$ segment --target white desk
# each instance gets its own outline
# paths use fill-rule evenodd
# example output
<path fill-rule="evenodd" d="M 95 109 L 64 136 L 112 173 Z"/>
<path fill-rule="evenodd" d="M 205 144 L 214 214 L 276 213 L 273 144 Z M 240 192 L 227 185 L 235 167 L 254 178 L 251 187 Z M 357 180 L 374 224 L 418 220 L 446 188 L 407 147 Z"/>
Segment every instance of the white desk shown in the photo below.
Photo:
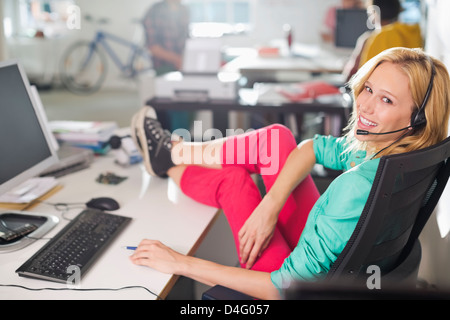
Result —
<path fill-rule="evenodd" d="M 156 239 L 182 253 L 192 255 L 195 251 L 217 216 L 217 209 L 200 204 L 185 196 L 172 180 L 149 177 L 142 165 L 123 168 L 113 163 L 113 156 L 103 156 L 96 159 L 89 169 L 68 175 L 59 179 L 64 188 L 47 200 L 49 202 L 85 202 L 94 197 L 107 196 L 117 200 L 122 207 L 113 213 L 134 218 L 131 222 L 111 244 L 81 280 L 81 288 L 117 288 L 129 286 L 144 286 L 164 299 L 177 279 L 172 275 L 158 272 L 149 268 L 133 265 L 127 257 L 131 254 L 123 246 L 136 246 L 143 238 Z M 0 287 L 0 300 L 11 299 L 157 299 L 144 289 L 128 289 L 117 291 L 97 291 L 83 292 L 70 290 L 64 291 L 31 291 L 19 288 Z M 24 249 L 14 252 L 0 254 L 0 284 L 13 284 L 33 288 L 66 288 L 66 285 L 51 282 L 20 277 L 14 271 L 48 241 L 38 240 Z M 54 207 L 46 204 L 39 204 L 30 211 L 54 214 L 60 218 L 59 224 L 44 237 L 52 237 L 68 223 Z M 118 185 L 104 185 L 94 181 L 99 175 L 109 171 L 121 176 L 126 176 L 129 178 Z M 82 209 L 71 209 L 65 216 L 73 219 Z"/>
<path fill-rule="evenodd" d="M 238 72 L 245 76 L 254 76 L 257 74 L 265 74 L 274 76 L 275 73 L 280 73 L 284 72 L 295 73 L 303 72 L 308 73 L 341 73 L 351 54 L 350 50 L 328 47 L 323 49 L 319 46 L 296 44 L 293 49 L 295 53 L 294 56 L 288 55 L 282 50 L 279 56 L 271 57 L 263 57 L 259 56 L 257 50 L 246 50 L 243 54 L 226 64 L 223 69 L 225 71 L 234 72 Z"/>

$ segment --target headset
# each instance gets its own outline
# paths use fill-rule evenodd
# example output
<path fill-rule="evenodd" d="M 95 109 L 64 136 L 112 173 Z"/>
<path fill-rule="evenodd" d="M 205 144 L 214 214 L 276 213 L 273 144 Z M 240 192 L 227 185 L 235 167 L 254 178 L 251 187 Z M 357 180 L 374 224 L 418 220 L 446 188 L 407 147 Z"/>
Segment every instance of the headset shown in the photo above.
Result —
<path fill-rule="evenodd" d="M 431 65 L 432 70 L 431 71 L 431 75 L 429 84 L 423 101 L 419 109 L 413 112 L 411 117 L 411 121 L 409 126 L 396 130 L 392 131 L 377 133 L 373 133 L 365 130 L 357 129 L 356 135 L 383 135 L 390 134 L 421 126 L 426 124 L 427 120 L 426 119 L 425 111 L 425 107 L 428 101 L 432 91 L 434 79 L 436 72 L 435 66 L 431 58 L 427 57 Z"/>

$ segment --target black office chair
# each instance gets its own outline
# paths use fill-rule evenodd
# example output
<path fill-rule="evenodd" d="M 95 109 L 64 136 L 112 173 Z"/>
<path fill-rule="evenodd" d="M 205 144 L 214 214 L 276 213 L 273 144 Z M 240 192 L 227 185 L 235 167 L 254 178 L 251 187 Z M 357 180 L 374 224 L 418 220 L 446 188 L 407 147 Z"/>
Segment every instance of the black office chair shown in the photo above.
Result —
<path fill-rule="evenodd" d="M 392 288 L 414 288 L 417 280 L 417 275 L 421 257 L 421 249 L 418 237 L 433 211 L 448 181 L 450 172 L 450 137 L 445 140 L 428 148 L 407 153 L 381 157 L 370 194 L 356 227 L 347 244 L 332 266 L 326 277 L 324 282 L 362 288 L 366 286 L 367 280 L 371 273 L 366 272 L 369 266 L 377 266 L 381 272 L 381 289 Z M 214 287 L 209 291 L 205 292 L 203 299 L 215 299 L 218 295 L 224 298 L 222 287 Z M 296 296 L 291 293 L 287 297 Z M 228 294 L 233 292 L 227 289 Z M 233 299 L 232 295 L 227 298 Z"/>
<path fill-rule="evenodd" d="M 433 211 L 448 181 L 450 169 L 450 137 L 444 141 L 429 148 L 408 153 L 381 157 L 380 162 L 368 200 L 355 229 L 346 246 L 335 262 L 327 275 L 327 279 L 349 282 L 357 281 L 367 277 L 367 268 L 371 265 L 379 266 L 386 284 L 414 284 L 420 260 L 420 245 L 418 237 Z"/>

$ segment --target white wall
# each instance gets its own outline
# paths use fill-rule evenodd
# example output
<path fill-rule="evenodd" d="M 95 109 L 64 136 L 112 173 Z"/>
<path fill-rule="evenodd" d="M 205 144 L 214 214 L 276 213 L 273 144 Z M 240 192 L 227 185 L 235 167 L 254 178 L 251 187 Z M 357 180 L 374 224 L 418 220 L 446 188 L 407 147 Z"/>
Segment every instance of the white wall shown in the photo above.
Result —
<path fill-rule="evenodd" d="M 320 40 L 319 31 L 322 25 L 323 18 L 328 7 L 339 2 L 338 0 L 322 0 L 318 1 L 304 0 L 254 0 L 253 7 L 253 12 L 251 18 L 254 28 L 249 36 L 245 38 L 245 43 L 251 45 L 265 43 L 274 38 L 279 38 L 283 37 L 282 25 L 286 23 L 293 25 L 295 40 L 308 43 L 318 43 Z M 141 18 L 149 7 L 158 0 L 134 0 L 130 1 L 120 0 L 76 0 L 83 14 L 90 14 L 101 17 L 106 17 L 110 18 L 112 22 L 109 27 L 110 31 L 119 35 L 128 36 L 133 32 L 133 26 L 129 24 L 130 20 Z M 90 31 L 88 24 L 82 26 L 82 33 Z M 230 37 L 231 41 L 235 41 L 240 42 L 240 40 Z"/>
<path fill-rule="evenodd" d="M 6 48 L 6 43 L 4 35 L 4 30 L 3 23 L 0 23 L 0 61 L 5 60 L 6 58 L 6 51 L 5 46 Z M 0 0 L 0 22 L 3 21 L 3 13 L 4 11 L 3 0 Z"/>

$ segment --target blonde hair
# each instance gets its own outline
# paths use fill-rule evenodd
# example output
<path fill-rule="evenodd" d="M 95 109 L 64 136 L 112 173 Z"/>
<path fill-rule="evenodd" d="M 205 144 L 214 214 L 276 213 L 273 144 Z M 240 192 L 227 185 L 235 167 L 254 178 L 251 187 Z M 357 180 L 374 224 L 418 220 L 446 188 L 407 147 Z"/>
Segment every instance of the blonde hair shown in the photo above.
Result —
<path fill-rule="evenodd" d="M 367 150 L 367 144 L 361 142 L 354 137 L 355 128 L 357 121 L 356 102 L 356 98 L 363 91 L 366 82 L 377 67 L 384 62 L 390 62 L 399 66 L 409 79 L 409 85 L 414 103 L 411 110 L 411 114 L 418 111 L 422 104 L 431 79 L 432 66 L 430 59 L 432 60 L 435 67 L 436 73 L 434 77 L 432 90 L 425 108 L 426 124 L 408 131 L 409 135 L 407 135 L 384 150 L 378 152 L 375 157 L 392 154 L 407 152 L 427 147 L 435 144 L 445 139 L 448 133 L 448 125 L 450 109 L 450 81 L 448 71 L 442 62 L 425 54 L 421 49 L 412 49 L 399 47 L 386 50 L 374 57 L 361 67 L 349 82 L 352 92 L 354 100 L 353 111 L 349 124 L 345 130 L 348 131 L 346 135 L 349 142 L 348 150 Z"/>

